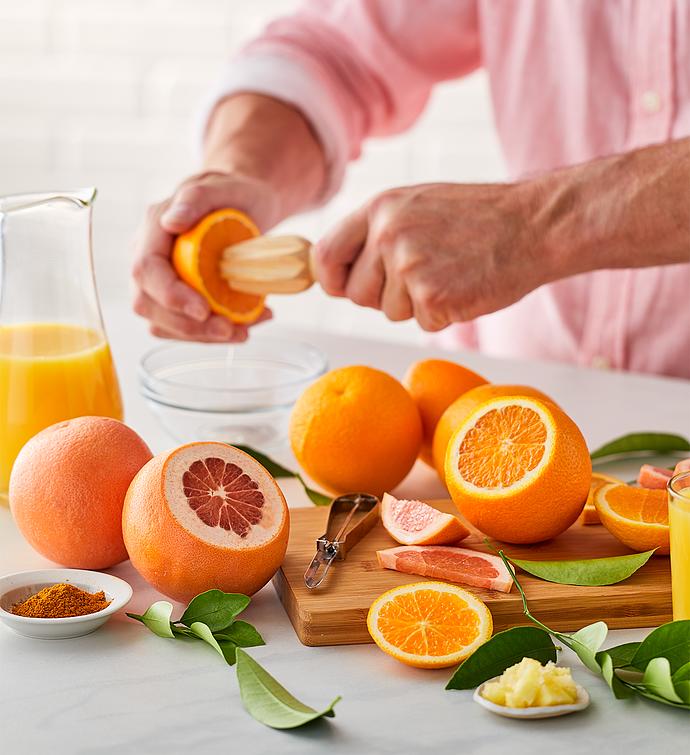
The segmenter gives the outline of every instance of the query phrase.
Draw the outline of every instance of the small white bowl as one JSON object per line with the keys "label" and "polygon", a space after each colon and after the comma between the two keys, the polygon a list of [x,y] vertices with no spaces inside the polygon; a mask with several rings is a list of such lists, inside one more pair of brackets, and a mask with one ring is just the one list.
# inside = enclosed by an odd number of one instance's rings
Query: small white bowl
{"label": "small white bowl", "polygon": [[[28,637],[42,639],[63,639],[79,637],[91,633],[107,622],[111,616],[125,607],[132,597],[132,588],[128,583],[117,577],[100,572],[74,569],[48,569],[43,570],[19,572],[0,577],[0,620],[17,633]],[[60,583],[67,583],[92,593],[104,591],[107,600],[112,601],[105,609],[88,615],[62,618],[35,618],[19,616],[12,613],[12,606],[24,600],[42,589]]]}
{"label": "small white bowl", "polygon": [[481,693],[485,684],[496,680],[500,677],[496,677],[479,686],[475,691],[473,697],[474,701],[491,712],[505,717],[517,719],[540,719],[560,716],[586,709],[590,703],[590,696],[584,688],[576,683],[577,699],[575,703],[571,704],[522,708],[514,708],[496,704],[483,697]]}

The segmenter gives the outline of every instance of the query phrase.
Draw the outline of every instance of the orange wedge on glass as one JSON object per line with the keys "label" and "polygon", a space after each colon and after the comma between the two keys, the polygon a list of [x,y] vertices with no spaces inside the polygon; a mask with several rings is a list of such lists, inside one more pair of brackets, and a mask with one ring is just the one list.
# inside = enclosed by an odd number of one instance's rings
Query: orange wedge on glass
{"label": "orange wedge on glass", "polygon": [[454,502],[466,519],[487,535],[511,543],[535,543],[558,536],[575,521],[584,507],[591,480],[591,462],[585,441],[576,424],[556,404],[529,396],[493,398],[475,408],[453,434],[446,452],[445,479]]}
{"label": "orange wedge on glass", "polygon": [[594,503],[594,496],[597,491],[605,485],[613,483],[623,484],[622,480],[609,475],[593,472],[590,484],[590,490],[581,517],[581,522],[585,525],[591,525],[602,524]]}
{"label": "orange wedge on glass", "polygon": [[178,236],[174,245],[172,259],[173,265],[181,279],[206,298],[212,311],[223,316],[236,323],[252,323],[259,317],[264,308],[264,297],[233,290],[220,273],[220,264],[224,250],[229,246],[259,235],[259,230],[247,215],[235,209],[220,209],[209,214],[190,230]]}
{"label": "orange wedge on glass", "polygon": [[487,606],[475,596],[460,587],[441,582],[429,581],[400,586],[385,593],[374,601],[368,613],[367,624],[370,635],[381,650],[407,665],[423,668],[440,668],[456,665],[466,658],[491,637],[493,626],[492,616]]}
{"label": "orange wedge on glass", "polygon": [[640,552],[657,548],[657,554],[669,554],[669,535],[667,494],[666,490],[638,488],[619,483],[611,483],[601,487],[594,493],[594,503],[602,523],[615,537],[630,548]]}

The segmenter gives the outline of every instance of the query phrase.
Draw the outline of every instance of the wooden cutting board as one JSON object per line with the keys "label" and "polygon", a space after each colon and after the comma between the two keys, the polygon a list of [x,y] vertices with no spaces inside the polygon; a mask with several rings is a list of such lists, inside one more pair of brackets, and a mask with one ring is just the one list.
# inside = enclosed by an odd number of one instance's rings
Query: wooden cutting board
{"label": "wooden cutting board", "polygon": [[[285,562],[272,581],[299,638],[304,645],[314,646],[367,643],[372,641],[366,627],[366,618],[370,603],[384,591],[426,578],[383,569],[378,566],[375,550],[398,546],[386,532],[380,522],[352,550],[345,561],[336,561],[320,587],[312,591],[305,587],[303,575],[315,551],[315,540],[326,531],[327,508],[298,508],[291,510],[291,534]],[[577,587],[545,582],[524,573],[517,575],[527,595],[532,613],[552,629],[570,632],[597,620],[605,620],[611,629],[651,627],[672,620],[670,569],[668,557],[654,557],[626,582],[604,587]],[[505,545],[506,554],[519,558],[553,560],[623,555],[631,551],[615,540],[602,525],[586,526],[577,523],[564,534],[550,542],[531,547]],[[493,615],[495,632],[528,622],[523,615],[521,599],[515,588],[508,594],[468,587],[489,606]],[[488,551],[478,533],[467,538],[461,545]],[[456,513],[452,501],[434,501],[437,508]]]}

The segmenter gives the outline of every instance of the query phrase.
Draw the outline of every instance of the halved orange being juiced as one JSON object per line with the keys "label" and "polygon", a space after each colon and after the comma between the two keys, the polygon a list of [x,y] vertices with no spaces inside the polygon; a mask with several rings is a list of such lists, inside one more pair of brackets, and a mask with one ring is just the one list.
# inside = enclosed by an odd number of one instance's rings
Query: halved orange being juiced
{"label": "halved orange being juiced", "polygon": [[264,297],[233,290],[220,273],[220,264],[224,250],[229,246],[259,235],[260,231],[249,217],[240,211],[232,209],[221,209],[208,214],[193,228],[177,237],[173,248],[172,263],[181,279],[206,298],[212,311],[238,323],[253,323],[264,310]]}
{"label": "halved orange being juiced", "polygon": [[384,593],[371,604],[367,619],[367,627],[375,643],[385,652],[405,664],[421,668],[440,668],[456,665],[466,658],[491,637],[493,626],[492,616],[487,606],[478,598],[462,588],[442,582],[427,581],[401,586]]}
{"label": "halved orange being juiced", "polygon": [[458,428],[448,444],[445,466],[445,477],[451,496],[463,515],[484,533],[499,540],[514,543],[535,543],[555,537],[569,527],[581,513],[586,500],[591,478],[591,462],[585,441],[577,425],[558,407],[550,402],[527,396],[490,399],[477,407]]}

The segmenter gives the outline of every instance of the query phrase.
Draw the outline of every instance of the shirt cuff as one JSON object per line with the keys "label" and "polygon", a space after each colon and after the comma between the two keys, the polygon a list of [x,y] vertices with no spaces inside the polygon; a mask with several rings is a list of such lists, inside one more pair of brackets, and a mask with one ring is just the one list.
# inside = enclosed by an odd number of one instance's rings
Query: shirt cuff
{"label": "shirt cuff", "polygon": [[223,99],[231,95],[244,92],[252,92],[276,98],[298,109],[309,122],[323,148],[326,161],[326,181],[314,205],[322,204],[334,195],[342,183],[348,158],[348,136],[339,113],[339,107],[327,84],[320,81],[317,72],[308,70],[300,61],[281,56],[266,54],[257,55],[245,54],[229,64],[203,102],[196,124],[196,142],[200,155],[209,119],[216,105]]}

